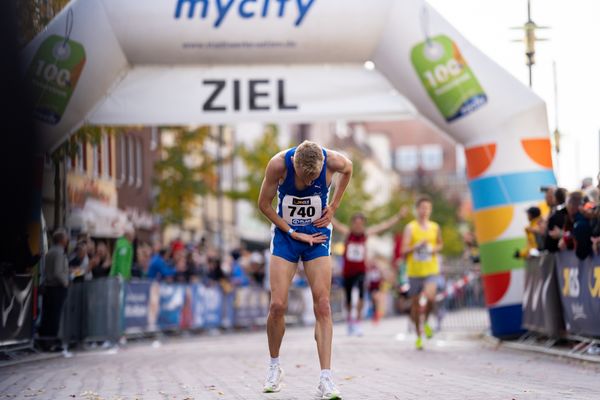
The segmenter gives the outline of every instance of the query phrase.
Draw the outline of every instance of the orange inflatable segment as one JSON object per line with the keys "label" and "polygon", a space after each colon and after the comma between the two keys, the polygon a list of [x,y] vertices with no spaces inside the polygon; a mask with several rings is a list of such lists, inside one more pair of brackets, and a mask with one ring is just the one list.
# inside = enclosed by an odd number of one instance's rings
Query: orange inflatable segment
{"label": "orange inflatable segment", "polygon": [[482,175],[490,166],[496,154],[496,144],[487,144],[487,145],[472,147],[465,150],[467,165],[467,175],[469,179],[474,179]]}
{"label": "orange inflatable segment", "polygon": [[492,306],[500,301],[504,296],[508,290],[510,285],[511,279],[511,271],[507,272],[503,272],[494,274],[483,275],[483,282],[484,290],[485,302],[487,306]]}
{"label": "orange inflatable segment", "polygon": [[550,139],[546,138],[537,138],[533,139],[524,139],[520,141],[525,151],[529,158],[537,164],[545,168],[551,169],[553,167],[551,149],[551,144]]}
{"label": "orange inflatable segment", "polygon": [[482,244],[496,240],[509,228],[514,216],[514,206],[510,205],[511,206],[506,206],[489,209],[474,212],[474,220],[476,236],[478,243]]}

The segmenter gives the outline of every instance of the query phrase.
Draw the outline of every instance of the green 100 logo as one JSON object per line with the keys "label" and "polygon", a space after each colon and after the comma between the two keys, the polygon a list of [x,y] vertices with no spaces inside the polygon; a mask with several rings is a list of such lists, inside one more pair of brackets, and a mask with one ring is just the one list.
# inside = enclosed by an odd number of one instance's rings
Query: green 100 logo
{"label": "green 100 logo", "polygon": [[55,82],[58,86],[63,87],[70,85],[71,75],[71,70],[64,68],[59,69],[55,64],[47,63],[43,60],[38,60],[37,68],[35,70],[35,74],[36,76],[44,79],[49,82]]}
{"label": "green 100 logo", "polygon": [[428,80],[430,86],[434,88],[449,81],[450,78],[454,78],[460,75],[463,70],[463,68],[456,59],[452,58],[444,64],[439,64],[432,70],[434,71],[429,70],[424,73],[424,77]]}

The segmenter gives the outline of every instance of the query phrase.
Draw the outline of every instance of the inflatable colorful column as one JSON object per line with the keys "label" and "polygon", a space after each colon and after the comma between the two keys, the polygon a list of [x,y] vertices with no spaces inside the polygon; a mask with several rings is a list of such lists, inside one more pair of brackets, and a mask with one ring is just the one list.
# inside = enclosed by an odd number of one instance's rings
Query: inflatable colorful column
{"label": "inflatable colorful column", "polygon": [[522,332],[522,313],[521,306],[524,289],[524,262],[513,257],[515,250],[523,247],[527,221],[525,209],[542,201],[541,186],[555,184],[545,105],[541,99],[467,42],[453,27],[423,1],[407,0],[398,3],[390,14],[390,22],[384,31],[374,59],[378,69],[391,81],[398,90],[410,99],[422,115],[466,146],[467,173],[474,206],[476,235],[481,246],[482,269],[486,302],[489,310],[493,335],[500,337],[516,335]]}
{"label": "inflatable colorful column", "polygon": [[486,304],[489,310],[493,335],[501,337],[518,333],[521,329],[521,303],[524,285],[524,261],[513,257],[515,250],[523,248],[525,243],[524,234],[526,209],[543,201],[540,187],[555,184],[555,180],[552,170],[551,145],[549,138],[530,138],[524,135],[466,148],[466,153],[469,184],[473,199],[476,234],[480,249]]}

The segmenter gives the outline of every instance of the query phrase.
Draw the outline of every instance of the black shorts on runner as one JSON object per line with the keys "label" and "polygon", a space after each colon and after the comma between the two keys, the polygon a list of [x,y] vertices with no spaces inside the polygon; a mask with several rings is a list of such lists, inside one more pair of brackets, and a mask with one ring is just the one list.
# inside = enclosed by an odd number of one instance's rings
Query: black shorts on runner
{"label": "black shorts on runner", "polygon": [[346,298],[346,304],[351,304],[352,298],[352,290],[355,286],[358,287],[359,293],[359,298],[362,299],[364,298],[365,273],[360,273],[346,278],[344,278],[344,286]]}
{"label": "black shorts on runner", "polygon": [[409,283],[410,287],[409,290],[409,294],[411,297],[419,295],[424,289],[426,285],[433,284],[437,284],[439,275],[432,275],[421,277],[409,277]]}

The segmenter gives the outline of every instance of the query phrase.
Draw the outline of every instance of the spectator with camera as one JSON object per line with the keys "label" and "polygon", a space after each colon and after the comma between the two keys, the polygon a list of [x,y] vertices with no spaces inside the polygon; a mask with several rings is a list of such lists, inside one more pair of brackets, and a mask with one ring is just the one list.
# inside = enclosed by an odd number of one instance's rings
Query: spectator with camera
{"label": "spectator with camera", "polygon": [[559,251],[559,246],[558,248],[559,241],[562,235],[562,228],[564,227],[567,217],[566,201],[567,193],[566,189],[562,188],[553,189],[554,204],[546,225],[544,236],[544,249],[551,253],[555,253]]}
{"label": "spectator with camera", "polygon": [[567,203],[567,217],[562,232],[561,238],[559,242],[559,250],[574,250],[579,259],[584,259],[592,254],[592,224],[590,219],[585,215],[584,208],[584,197],[582,192],[577,191],[570,194]]}
{"label": "spectator with camera", "polygon": [[540,253],[539,251],[543,248],[542,237],[542,222],[541,211],[539,207],[533,206],[526,210],[529,223],[525,229],[526,237],[526,246],[522,249],[515,251],[514,257],[524,259],[534,257],[539,257]]}

